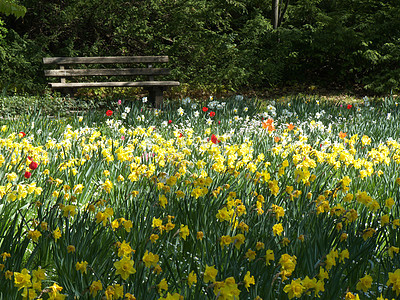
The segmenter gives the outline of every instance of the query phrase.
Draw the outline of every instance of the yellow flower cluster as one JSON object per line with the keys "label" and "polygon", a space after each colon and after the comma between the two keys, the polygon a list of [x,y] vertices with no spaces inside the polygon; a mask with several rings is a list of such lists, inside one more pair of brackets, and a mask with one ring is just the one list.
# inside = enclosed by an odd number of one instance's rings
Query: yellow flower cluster
{"label": "yellow flower cluster", "polygon": [[[22,223],[30,249],[51,243],[58,253],[65,252],[75,273],[82,277],[87,285],[80,292],[107,299],[134,299],[131,288],[137,282],[149,282],[148,290],[165,299],[181,299],[183,289],[212,292],[219,299],[237,299],[262,289],[266,271],[273,278],[271,286],[278,280],[282,286],[272,286],[274,290],[286,293],[290,299],[308,296],[320,297],[325,290],[325,281],[337,274],[339,268],[359,264],[349,257],[361,245],[376,244],[372,251],[379,248],[384,260],[393,262],[393,272],[388,272],[385,280],[388,291],[400,295],[400,272],[395,264],[400,253],[394,238],[400,224],[397,210],[399,179],[388,179],[400,162],[400,144],[392,139],[376,144],[365,133],[360,140],[357,134],[348,138],[343,131],[337,139],[328,130],[321,135],[323,142],[304,132],[309,129],[314,133],[325,125],[312,121],[305,125],[281,124],[275,120],[263,122],[258,119],[245,123],[259,127],[248,135],[246,131],[223,133],[220,129],[202,127],[198,132],[181,124],[166,130],[151,126],[123,127],[114,120],[106,130],[68,127],[59,139],[50,138],[44,143],[13,133],[0,140],[0,168],[5,177],[0,179],[0,201],[16,211],[24,207],[27,213]],[[46,277],[43,270],[12,270],[9,252],[3,252],[0,272],[11,281],[25,299],[34,299],[44,290],[50,300],[66,298],[61,286],[41,287]],[[103,258],[111,271],[98,276],[92,258],[82,256],[83,251],[71,237],[82,220],[87,222],[75,231],[95,230],[96,238],[109,244],[101,246],[111,249],[111,256]],[[303,269],[300,255],[313,248],[318,233],[327,238],[322,241],[332,243],[312,253],[314,269],[311,274]],[[373,271],[358,278],[354,288],[360,293],[367,293],[374,285]],[[348,291],[340,296],[355,300],[357,296]],[[29,167],[32,160],[39,163],[34,170]],[[379,246],[383,234],[390,236]],[[97,252],[100,242],[93,246]],[[115,138],[123,133],[124,138]],[[108,130],[114,130],[111,137]]]}

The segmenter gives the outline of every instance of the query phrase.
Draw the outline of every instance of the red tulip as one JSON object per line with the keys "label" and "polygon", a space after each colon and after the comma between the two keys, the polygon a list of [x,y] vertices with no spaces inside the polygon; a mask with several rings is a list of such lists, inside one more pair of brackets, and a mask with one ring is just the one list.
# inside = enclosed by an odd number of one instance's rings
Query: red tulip
{"label": "red tulip", "polygon": [[219,143],[221,141],[219,140],[218,140],[216,136],[213,134],[212,134],[211,138],[211,142],[215,144]]}
{"label": "red tulip", "polygon": [[38,163],[33,161],[29,164],[29,168],[32,170],[34,170],[38,167]]}

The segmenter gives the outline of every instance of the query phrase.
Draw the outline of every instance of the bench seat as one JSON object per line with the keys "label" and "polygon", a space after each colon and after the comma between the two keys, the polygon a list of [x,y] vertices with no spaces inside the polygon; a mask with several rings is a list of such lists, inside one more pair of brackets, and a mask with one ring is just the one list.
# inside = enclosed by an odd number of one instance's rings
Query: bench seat
{"label": "bench seat", "polygon": [[[59,69],[52,69],[44,71],[46,77],[54,77],[59,79],[59,82],[48,82],[50,88],[68,92],[78,88],[122,87],[143,87],[149,91],[149,102],[158,107],[162,106],[163,91],[169,87],[179,86],[180,82],[176,81],[160,80],[155,80],[154,76],[170,75],[170,70],[166,68],[154,67],[153,64],[167,63],[169,60],[168,56],[116,56],[112,57],[44,57],[42,62],[46,65],[57,65]],[[120,65],[132,65],[133,63],[139,66],[127,68]],[[129,76],[134,76],[130,82],[126,80],[130,80]],[[99,78],[97,82],[92,77]],[[120,77],[122,81],[114,81],[119,79]],[[91,64],[91,67],[86,66]]]}
{"label": "bench seat", "polygon": [[135,82],[91,82],[69,83],[49,83],[50,88],[74,88],[97,87],[147,87],[178,86],[181,84],[177,81],[139,81]]}

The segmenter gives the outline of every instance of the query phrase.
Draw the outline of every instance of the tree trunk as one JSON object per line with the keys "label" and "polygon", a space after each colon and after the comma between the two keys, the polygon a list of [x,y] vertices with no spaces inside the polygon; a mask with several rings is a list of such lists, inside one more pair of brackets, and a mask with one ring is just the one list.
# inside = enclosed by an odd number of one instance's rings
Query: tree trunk
{"label": "tree trunk", "polygon": [[283,0],[281,0],[279,12],[278,27],[281,25],[283,19],[287,9],[288,8],[289,0],[285,0],[285,3],[283,3]]}
{"label": "tree trunk", "polygon": [[279,20],[279,0],[271,0],[273,1],[272,4],[273,15],[272,22],[273,28],[276,29],[278,28]]}
{"label": "tree trunk", "polygon": [[277,29],[281,24],[287,9],[288,8],[289,0],[272,0],[272,9],[273,13],[272,20],[272,24],[274,29]]}

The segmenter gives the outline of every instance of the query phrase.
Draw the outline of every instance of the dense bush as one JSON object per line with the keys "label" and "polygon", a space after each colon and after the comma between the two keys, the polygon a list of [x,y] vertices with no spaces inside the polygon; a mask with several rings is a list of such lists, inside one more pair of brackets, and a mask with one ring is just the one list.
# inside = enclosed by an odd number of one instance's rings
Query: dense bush
{"label": "dense bush", "polygon": [[272,1],[252,0],[216,0],[136,1],[132,3],[120,0],[113,1],[85,0],[62,1],[40,0],[20,0],[28,10],[24,18],[4,17],[5,24],[0,23],[0,88],[9,91],[38,91],[43,89],[45,82],[43,75],[41,57],[46,56],[144,55],[154,55],[165,54],[170,56],[173,73],[170,77],[194,87],[207,89],[211,92],[290,85],[294,83],[347,87],[357,85],[376,94],[399,90],[400,71],[393,67],[400,63],[400,5],[398,1],[355,0],[337,1],[312,0],[306,1],[290,1],[281,24],[276,30],[271,24]]}

